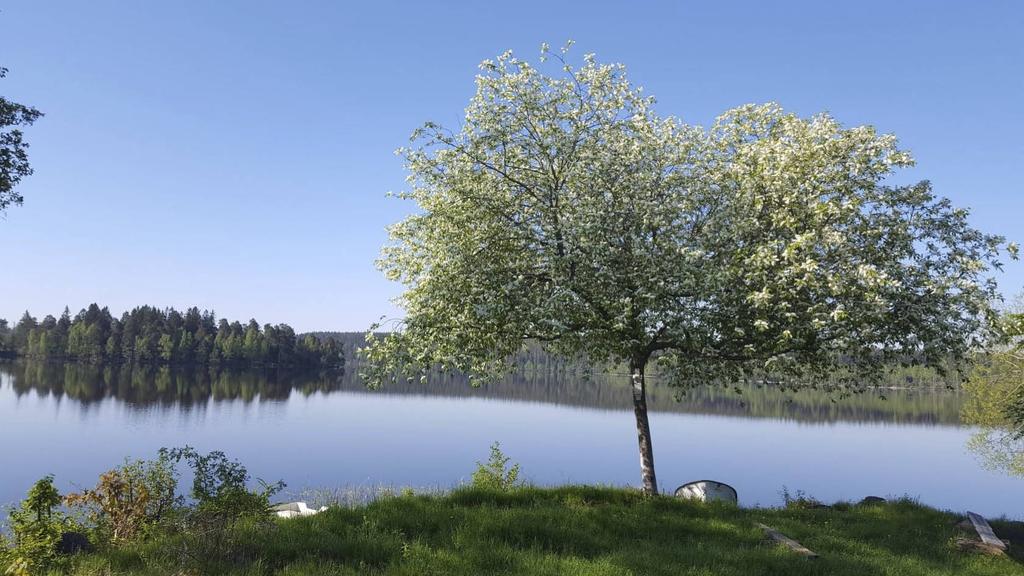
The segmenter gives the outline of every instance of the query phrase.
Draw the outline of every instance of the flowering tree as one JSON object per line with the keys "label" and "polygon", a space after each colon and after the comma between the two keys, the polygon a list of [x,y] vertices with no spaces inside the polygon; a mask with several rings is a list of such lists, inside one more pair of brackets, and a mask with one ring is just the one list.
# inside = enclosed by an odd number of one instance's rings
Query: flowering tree
{"label": "flowering tree", "polygon": [[[8,100],[0,95],[0,215],[4,212],[8,206],[21,204],[23,198],[14,187],[25,177],[32,174],[27,155],[28,144],[23,139],[23,135],[18,127],[32,125],[42,114],[39,110]],[[7,69],[0,66],[0,80],[6,76]]]}
{"label": "flowering tree", "polygon": [[962,357],[987,326],[996,285],[986,278],[1003,249],[1003,239],[969,227],[966,212],[933,195],[928,182],[907,186],[885,185],[886,176],[913,161],[891,135],[880,135],[871,127],[844,128],[827,114],[802,119],[773,104],[743,106],[724,113],[709,130],[655,114],[652,100],[627,81],[622,65],[600,64],[589,54],[577,68],[543,47],[540,61],[556,60],[560,71],[550,76],[507,52],[494,61],[484,61],[461,129],[453,132],[430,122],[413,135],[414,146],[401,150],[408,164],[410,189],[399,196],[416,202],[421,211],[390,227],[391,240],[377,263],[388,278],[406,285],[399,302],[408,314],[386,335],[371,338],[366,351],[371,385],[436,364],[483,380],[501,374],[524,341],[537,340],[555,353],[629,365],[644,490],[657,490],[647,410],[645,375],[653,359],[660,363],[659,374],[680,386],[757,377],[804,383],[840,364],[851,383],[862,383],[896,358],[934,365]]}
{"label": "flowering tree", "polygon": [[964,386],[966,397],[961,413],[962,422],[979,428],[968,441],[968,446],[987,468],[1019,476],[1024,476],[1024,316],[1018,303],[1017,311],[1004,314],[1000,321],[1001,335],[1006,339],[976,362]]}

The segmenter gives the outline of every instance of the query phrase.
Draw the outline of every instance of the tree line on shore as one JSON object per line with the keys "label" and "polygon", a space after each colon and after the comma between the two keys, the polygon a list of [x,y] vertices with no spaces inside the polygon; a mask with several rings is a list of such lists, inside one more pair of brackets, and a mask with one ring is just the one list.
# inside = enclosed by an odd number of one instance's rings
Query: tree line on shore
{"label": "tree line on shore", "polygon": [[72,316],[67,306],[59,318],[49,315],[39,321],[27,311],[14,326],[0,318],[0,351],[3,355],[99,362],[126,362],[148,364],[339,367],[344,365],[343,345],[331,338],[320,338],[313,334],[298,335],[288,324],[266,324],[262,326],[253,319],[244,325],[238,321],[218,320],[214,312],[193,307],[181,312],[173,308],[160,309],[152,306],[140,306],[115,318],[108,309],[94,303]]}

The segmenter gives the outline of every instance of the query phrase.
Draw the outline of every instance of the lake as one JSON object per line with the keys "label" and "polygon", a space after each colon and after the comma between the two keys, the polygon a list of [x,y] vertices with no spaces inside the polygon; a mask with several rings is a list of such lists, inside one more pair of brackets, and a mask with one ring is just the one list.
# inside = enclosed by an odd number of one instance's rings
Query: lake
{"label": "lake", "polygon": [[[486,460],[489,444],[498,440],[528,480],[538,484],[578,483],[639,485],[639,464],[629,390],[625,376],[593,378],[521,375],[485,388],[472,388],[459,378],[437,377],[424,384],[402,384],[375,391],[365,390],[352,369],[341,375],[102,368],[73,364],[0,362],[0,463],[0,503],[14,503],[43,474],[54,474],[62,491],[92,485],[100,473],[130,457],[153,457],[161,446],[191,445],[201,450],[221,450],[243,462],[257,478],[286,481],[291,495],[307,489],[346,487],[369,491],[379,486],[445,488],[468,480],[476,460]],[[699,478],[721,480],[737,488],[742,505],[778,506],[783,488],[827,501],[856,500],[868,495],[909,496],[936,507],[1024,519],[1023,480],[984,469],[965,445],[975,430],[958,424],[962,395],[942,389],[888,390],[834,401],[822,392],[783,393],[772,388],[743,388],[743,394],[717,388],[694,389],[677,402],[672,390],[654,385],[650,393],[651,421],[657,471],[662,491]]]}

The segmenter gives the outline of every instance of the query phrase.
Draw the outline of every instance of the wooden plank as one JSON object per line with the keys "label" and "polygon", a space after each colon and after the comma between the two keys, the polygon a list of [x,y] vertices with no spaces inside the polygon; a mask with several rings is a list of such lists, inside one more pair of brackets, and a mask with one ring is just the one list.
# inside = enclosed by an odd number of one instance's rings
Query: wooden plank
{"label": "wooden plank", "polygon": [[1006,544],[996,536],[993,530],[986,520],[981,516],[973,512],[968,511],[967,515],[974,527],[983,543],[997,548],[1001,550],[1006,550]]}
{"label": "wooden plank", "polygon": [[757,525],[763,530],[770,539],[787,547],[795,553],[811,558],[818,558],[819,556],[815,553],[794,540],[766,525],[758,523]]}

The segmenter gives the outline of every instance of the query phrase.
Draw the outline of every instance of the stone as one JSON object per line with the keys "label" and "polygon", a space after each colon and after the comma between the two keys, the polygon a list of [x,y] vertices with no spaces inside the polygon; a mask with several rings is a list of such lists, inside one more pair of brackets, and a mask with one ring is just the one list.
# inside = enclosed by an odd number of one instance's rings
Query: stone
{"label": "stone", "polygon": [[62,533],[56,548],[59,554],[67,555],[71,555],[83,552],[90,552],[95,549],[88,539],[86,535],[78,532],[69,531]]}
{"label": "stone", "polygon": [[996,556],[1000,556],[1005,554],[1003,549],[983,542],[979,540],[968,538],[956,538],[954,542],[957,548],[963,552],[973,552]]}
{"label": "stone", "polygon": [[860,502],[861,505],[882,504],[888,501],[884,498],[876,496],[868,496],[863,499]]}

